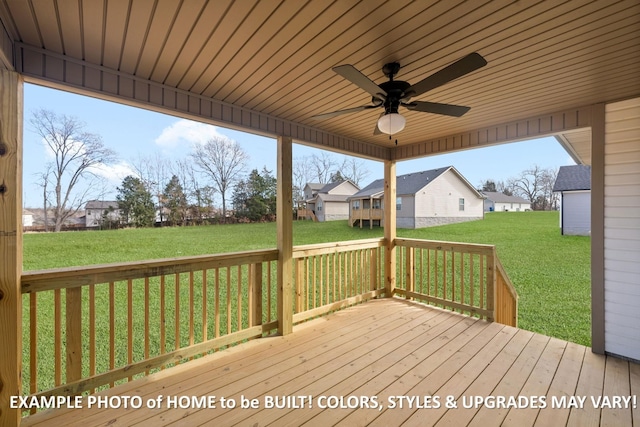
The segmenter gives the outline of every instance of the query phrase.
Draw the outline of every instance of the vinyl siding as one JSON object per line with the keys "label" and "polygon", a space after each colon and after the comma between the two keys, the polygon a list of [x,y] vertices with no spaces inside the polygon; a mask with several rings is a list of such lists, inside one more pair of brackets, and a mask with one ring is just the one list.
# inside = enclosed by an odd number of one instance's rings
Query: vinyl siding
{"label": "vinyl siding", "polygon": [[[430,184],[416,194],[415,217],[444,217],[449,218],[453,217],[478,218],[483,218],[483,211],[484,203],[453,171],[449,171],[439,176]],[[464,212],[459,210],[459,198],[464,198],[465,208]]]}
{"label": "vinyl siding", "polygon": [[562,199],[561,214],[562,235],[590,235],[591,227],[591,215],[590,204],[591,202],[590,191],[579,191],[575,192],[563,192]]}
{"label": "vinyl siding", "polygon": [[349,218],[349,206],[348,202],[323,202],[323,213],[324,221],[341,220],[345,220]]}
{"label": "vinyl siding", "polygon": [[605,352],[640,360],[640,262],[640,183],[640,98],[608,104],[605,111],[605,210],[604,250]]}

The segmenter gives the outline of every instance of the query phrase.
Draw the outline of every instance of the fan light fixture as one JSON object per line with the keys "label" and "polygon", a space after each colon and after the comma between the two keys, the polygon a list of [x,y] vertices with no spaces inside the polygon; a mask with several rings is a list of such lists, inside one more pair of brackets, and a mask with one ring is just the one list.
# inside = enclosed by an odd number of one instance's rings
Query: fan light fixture
{"label": "fan light fixture", "polygon": [[406,124],[406,120],[401,114],[397,113],[388,113],[379,117],[377,124],[380,131],[386,134],[392,135],[397,133],[403,130]]}

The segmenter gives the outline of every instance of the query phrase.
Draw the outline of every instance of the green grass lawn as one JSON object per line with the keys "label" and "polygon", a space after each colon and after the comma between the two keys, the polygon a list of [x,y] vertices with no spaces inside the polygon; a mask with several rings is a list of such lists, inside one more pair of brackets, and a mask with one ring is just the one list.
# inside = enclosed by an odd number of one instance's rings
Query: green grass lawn
{"label": "green grass lawn", "polygon": [[[590,346],[590,237],[560,236],[557,212],[508,212],[487,214],[485,220],[416,230],[398,230],[398,236],[415,238],[489,244],[496,245],[498,255],[520,296],[519,315],[519,326],[525,329]],[[276,246],[276,223],[189,227],[39,234],[24,235],[24,270],[35,270],[59,267],[141,260],[271,248]],[[294,223],[294,245],[380,237],[383,233],[381,228],[367,229],[349,228],[346,221],[323,223],[300,221]]]}

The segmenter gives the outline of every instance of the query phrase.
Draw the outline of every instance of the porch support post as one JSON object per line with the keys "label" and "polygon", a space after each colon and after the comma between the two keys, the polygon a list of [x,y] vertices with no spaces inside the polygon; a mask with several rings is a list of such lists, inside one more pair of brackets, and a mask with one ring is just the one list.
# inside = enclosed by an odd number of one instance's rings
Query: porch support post
{"label": "porch support post", "polygon": [[23,79],[18,73],[2,69],[0,73],[0,260],[1,264],[0,271],[0,426],[15,426],[20,424],[21,416],[20,410],[10,408],[10,396],[21,396],[22,350],[22,297],[20,287],[20,281],[22,270],[22,153],[23,101]]}
{"label": "porch support post", "polygon": [[293,288],[292,283],[293,266],[292,251],[293,247],[292,230],[293,225],[292,214],[292,138],[279,136],[277,140],[277,208],[276,212],[277,220],[277,247],[278,251],[277,292],[278,334],[283,335],[291,334],[293,325]]}
{"label": "porch support post", "polygon": [[396,229],[396,162],[391,160],[386,160],[384,165],[384,237],[386,242],[385,251],[385,291],[386,297],[392,297],[395,290],[396,282],[396,251],[395,247]]}
{"label": "porch support post", "polygon": [[604,256],[605,180],[605,104],[596,104],[592,107],[591,128],[591,157],[592,161],[591,168],[591,296],[592,352],[599,354],[605,354],[605,333],[604,286],[605,280]]}

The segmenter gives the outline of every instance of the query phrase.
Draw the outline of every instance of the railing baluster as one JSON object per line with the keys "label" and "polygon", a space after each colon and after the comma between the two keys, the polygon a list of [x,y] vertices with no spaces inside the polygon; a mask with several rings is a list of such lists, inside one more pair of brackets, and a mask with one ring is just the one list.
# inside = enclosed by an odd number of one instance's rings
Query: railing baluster
{"label": "railing baluster", "polygon": [[479,305],[481,308],[485,308],[484,301],[484,280],[485,282],[484,269],[485,255],[480,255],[479,262]]}
{"label": "railing baluster", "polygon": [[296,260],[295,270],[296,274],[295,287],[296,291],[295,308],[295,313],[299,313],[303,311],[303,299],[302,295],[303,293],[304,271],[304,259],[300,259]]}
{"label": "railing baluster", "polygon": [[[145,276],[144,283],[144,356],[147,360],[150,356],[150,299],[149,278]],[[148,368],[145,372],[146,375],[150,374]]]}
{"label": "railing baluster", "polygon": [[250,284],[250,290],[251,300],[250,309],[251,313],[250,317],[251,321],[249,326],[255,326],[263,324],[263,309],[262,305],[263,297],[262,293],[263,285],[262,263],[256,263],[251,265]]}
{"label": "railing baluster", "polygon": [[[460,302],[465,305],[465,301],[464,297],[465,293],[465,285],[464,268],[464,264],[465,254],[461,252],[460,257]],[[461,314],[464,310],[460,310]]]}
{"label": "railing baluster", "polygon": [[272,305],[271,296],[272,292],[271,283],[272,283],[271,276],[271,262],[268,261],[267,264],[267,321],[270,322],[272,317],[271,316],[271,303]]}
{"label": "railing baluster", "polygon": [[227,298],[226,303],[227,303],[226,308],[227,308],[226,312],[227,326],[226,334],[232,333],[232,325],[231,318],[232,320],[231,301],[231,267],[226,267],[226,294]]}
{"label": "railing baluster", "polygon": [[330,254],[326,254],[325,267],[325,293],[326,291],[325,298],[325,303],[331,303],[330,296]]}
{"label": "railing baluster", "polygon": [[[131,278],[127,282],[127,361],[130,365],[133,361],[133,284]],[[128,380],[130,381],[134,378],[129,375]]]}
{"label": "railing baluster", "polygon": [[242,306],[242,272],[240,264],[237,268],[236,280],[237,288],[237,331],[243,330],[242,323],[242,311],[243,313]]}
{"label": "railing baluster", "polygon": [[220,308],[220,279],[219,268],[215,268],[215,305],[214,312],[215,320],[214,318],[215,328],[215,338],[220,337],[220,325],[221,321]]}
{"label": "railing baluster", "polygon": [[476,284],[475,285],[474,269],[475,259],[477,258],[474,254],[470,254],[469,272],[470,290],[470,294],[469,298],[471,306],[475,306],[475,303],[474,292]]}
{"label": "railing baluster", "polygon": [[452,250],[451,253],[451,301],[456,301],[456,294],[455,289],[456,291],[455,270],[455,251]]}
{"label": "railing baluster", "polygon": [[312,275],[313,279],[312,284],[313,284],[312,289],[311,293],[310,291],[310,296],[312,300],[311,304],[314,309],[316,306],[316,300],[317,278],[317,256],[313,256],[312,270]]}
{"label": "railing baluster", "polygon": [[207,280],[207,270],[203,268],[202,273],[202,331],[203,341],[208,341],[208,313],[207,306],[208,302],[207,295],[207,289],[208,285]]}
{"label": "railing baluster", "polygon": [[166,311],[165,290],[166,292],[165,276],[161,274],[160,279],[160,354],[164,354],[166,350],[166,319],[165,315]]}
{"label": "railing baluster", "polygon": [[[405,262],[405,288],[407,292],[414,292],[415,287],[414,286],[414,257],[415,253],[414,252],[414,248],[408,247],[404,249],[406,249]],[[407,299],[412,299],[408,296],[407,294]]]}
{"label": "railing baluster", "polygon": [[[29,299],[30,337],[29,345],[30,355],[29,365],[30,385],[30,393],[34,394],[37,390],[38,377],[37,370],[38,335],[37,334],[37,293],[30,293]],[[37,408],[33,407],[30,412],[32,414],[36,412]]]}
{"label": "railing baluster", "polygon": [[62,383],[61,374],[61,347],[62,343],[61,334],[61,291],[57,288],[54,292],[54,364],[54,380],[56,387]]}
{"label": "railing baluster", "polygon": [[194,322],[195,312],[194,307],[195,303],[194,286],[194,272],[190,270],[189,275],[189,344],[190,346],[194,345],[195,339],[194,332],[195,334],[195,327]]}
{"label": "railing baluster", "polygon": [[[110,281],[109,286],[109,367],[112,371],[115,367],[115,283]],[[113,387],[115,383],[111,382],[109,387]]]}
{"label": "railing baluster", "polygon": [[[174,313],[174,350],[178,350],[180,347],[180,341],[181,337],[180,330],[180,274],[175,272],[174,281],[175,289],[174,302],[175,306]],[[176,364],[180,363],[180,361],[177,361]]]}

